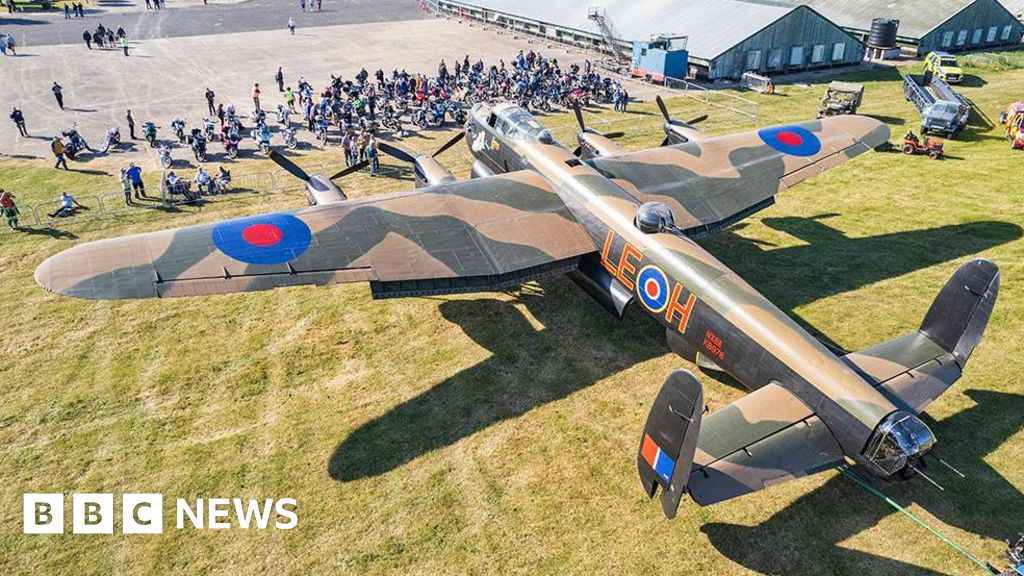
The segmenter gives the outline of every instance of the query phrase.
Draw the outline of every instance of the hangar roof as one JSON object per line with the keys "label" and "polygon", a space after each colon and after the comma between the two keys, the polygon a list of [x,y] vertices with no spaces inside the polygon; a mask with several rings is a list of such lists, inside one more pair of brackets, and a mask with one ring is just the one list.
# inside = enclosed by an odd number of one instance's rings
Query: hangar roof
{"label": "hangar roof", "polygon": [[464,4],[501,12],[594,34],[601,34],[596,23],[588,19],[588,7],[602,7],[622,40],[647,40],[654,33],[688,36],[687,49],[693,57],[700,59],[712,59],[795,10],[797,5],[767,0],[646,0],[642,3],[630,0],[456,0]]}
{"label": "hangar roof", "polygon": [[[901,0],[791,0],[796,4],[808,5],[832,21],[845,28],[866,31],[870,29],[871,21],[876,18],[892,18],[900,21],[898,33],[901,37],[920,38],[977,0],[919,0],[915,1]],[[1002,0],[1004,6],[1016,2],[1024,6],[1024,0]]]}

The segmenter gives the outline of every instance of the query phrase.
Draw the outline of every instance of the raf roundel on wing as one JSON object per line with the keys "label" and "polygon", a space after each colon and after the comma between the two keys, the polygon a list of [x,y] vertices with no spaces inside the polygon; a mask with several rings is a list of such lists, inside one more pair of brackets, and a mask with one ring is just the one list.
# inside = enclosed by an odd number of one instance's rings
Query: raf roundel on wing
{"label": "raf roundel on wing", "polygon": [[782,126],[758,131],[758,135],[763,142],[771,148],[784,154],[804,157],[813,156],[821,151],[821,141],[811,131],[799,126]]}
{"label": "raf roundel on wing", "polygon": [[312,238],[312,234],[309,228],[301,219],[289,214],[268,214],[223,222],[214,227],[212,234],[213,242],[220,251],[236,260],[250,264],[270,265],[281,264],[295,260],[309,248]]}

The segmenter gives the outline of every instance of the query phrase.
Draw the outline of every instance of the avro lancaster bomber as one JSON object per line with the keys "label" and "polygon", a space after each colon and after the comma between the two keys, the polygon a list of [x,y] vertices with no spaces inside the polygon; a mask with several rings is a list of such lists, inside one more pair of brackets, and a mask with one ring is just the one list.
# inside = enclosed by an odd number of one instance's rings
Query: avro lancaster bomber
{"label": "avro lancaster bomber", "polygon": [[967,261],[941,290],[919,327],[903,337],[849,354],[825,346],[697,242],[772,204],[777,193],[889,141],[889,130],[877,120],[859,116],[840,116],[722,136],[711,136],[665,112],[665,139],[661,147],[635,152],[623,150],[608,136],[582,126],[574,150],[559,144],[534,116],[512,103],[475,105],[462,133],[475,159],[470,180],[458,181],[432,155],[412,155],[385,144],[380,149],[414,165],[418,189],[350,201],[328,177],[308,174],[281,155],[271,155],[282,167],[306,182],[312,207],[84,244],[48,258],[36,271],[36,281],[46,289],[70,296],[93,299],[164,298],[262,290],[298,285],[367,282],[375,299],[504,290],[543,276],[565,273],[605,310],[621,318],[632,303],[658,320],[666,330],[669,348],[684,359],[726,373],[752,391],[736,402],[705,416],[700,382],[687,370],[670,374],[656,399],[640,439],[637,460],[644,487],[652,497],[660,485],[665,513],[674,517],[683,494],[706,506],[852,461],[881,478],[913,478],[937,439],[917,415],[957,380],[986,327],[998,291],[999,269],[988,260]]}

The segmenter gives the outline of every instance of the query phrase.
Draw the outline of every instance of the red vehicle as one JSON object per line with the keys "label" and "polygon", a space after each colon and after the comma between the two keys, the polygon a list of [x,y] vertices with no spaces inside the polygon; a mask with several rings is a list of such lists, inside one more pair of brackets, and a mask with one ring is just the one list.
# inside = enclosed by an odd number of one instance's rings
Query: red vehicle
{"label": "red vehicle", "polygon": [[932,160],[942,158],[944,151],[944,144],[942,140],[925,137],[923,143],[913,131],[909,131],[905,136],[902,148],[902,152],[908,155],[912,155],[920,153],[928,155]]}

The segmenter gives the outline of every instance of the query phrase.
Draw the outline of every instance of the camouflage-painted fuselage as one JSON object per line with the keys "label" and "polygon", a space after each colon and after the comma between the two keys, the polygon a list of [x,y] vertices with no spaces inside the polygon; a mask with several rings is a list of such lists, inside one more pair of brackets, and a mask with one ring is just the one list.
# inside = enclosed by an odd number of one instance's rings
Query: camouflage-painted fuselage
{"label": "camouflage-painted fuselage", "polygon": [[[753,391],[774,382],[794,394],[821,418],[847,454],[859,462],[874,429],[898,408],[799,325],[726,266],[692,240],[679,232],[643,233],[634,220],[641,202],[627,191],[630,183],[609,178],[548,137],[538,139],[509,137],[509,127],[502,129],[500,114],[496,122],[486,106],[475,110],[467,128],[467,141],[476,159],[494,173],[531,169],[546,178],[588,234],[600,258],[600,264],[618,285],[631,293],[637,303],[666,327],[672,349],[690,362],[702,355]],[[748,423],[771,418],[773,406],[762,406],[762,413],[742,415]]]}

